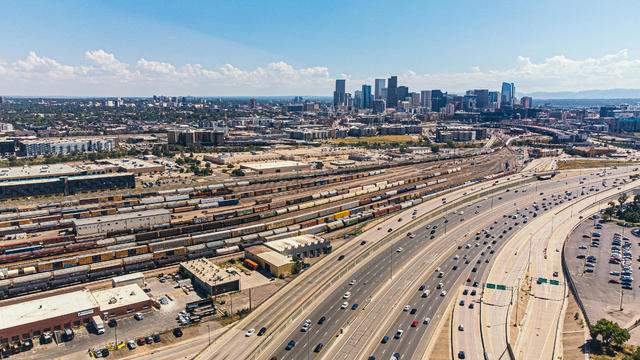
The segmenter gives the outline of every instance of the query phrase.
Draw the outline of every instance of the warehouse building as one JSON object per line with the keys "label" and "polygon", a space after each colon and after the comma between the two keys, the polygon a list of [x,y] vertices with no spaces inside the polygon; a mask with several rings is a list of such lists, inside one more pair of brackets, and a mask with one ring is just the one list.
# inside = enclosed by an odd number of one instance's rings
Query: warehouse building
{"label": "warehouse building", "polygon": [[140,160],[136,159],[106,159],[101,162],[115,167],[120,171],[125,172],[132,173],[137,175],[145,173],[152,173],[161,172],[165,170],[164,165]]}
{"label": "warehouse building", "polygon": [[102,233],[113,232],[132,229],[140,229],[151,228],[155,225],[162,225],[169,224],[171,219],[170,212],[166,209],[155,209],[144,211],[102,216],[79,219],[73,219],[73,228],[76,235],[81,235]]}
{"label": "warehouse building", "polygon": [[88,324],[93,316],[107,314],[110,318],[124,315],[148,309],[155,304],[138,285],[133,284],[122,287],[96,291],[82,290],[25,301],[21,301],[8,305],[0,307],[0,342],[3,346],[38,337],[44,333],[51,333]]}
{"label": "warehouse building", "polygon": [[249,259],[257,263],[259,267],[270,272],[273,276],[280,277],[286,274],[291,274],[295,266],[295,262],[288,256],[283,255],[263,245],[259,245],[246,248],[245,251],[245,258]]}
{"label": "warehouse building", "polygon": [[240,275],[234,270],[230,268],[226,269],[222,269],[206,258],[200,258],[180,263],[179,272],[185,276],[190,278],[195,288],[204,294],[209,295],[217,295],[232,291],[237,291],[241,290]]}
{"label": "warehouse building", "polygon": [[264,245],[281,254],[291,256],[296,256],[301,258],[318,256],[323,253],[326,253],[331,248],[330,241],[321,237],[309,234],[267,242]]}
{"label": "warehouse building", "polygon": [[239,165],[243,169],[250,170],[258,174],[272,174],[290,172],[298,172],[310,170],[311,168],[310,164],[301,162],[293,161],[272,161],[274,162],[253,163],[247,164],[247,163]]}

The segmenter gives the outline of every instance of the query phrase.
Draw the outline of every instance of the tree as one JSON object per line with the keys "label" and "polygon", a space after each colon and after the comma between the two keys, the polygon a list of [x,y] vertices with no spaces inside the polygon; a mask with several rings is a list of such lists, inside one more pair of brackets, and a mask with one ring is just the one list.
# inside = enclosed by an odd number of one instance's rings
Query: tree
{"label": "tree", "polygon": [[624,193],[620,195],[618,199],[619,204],[622,205],[628,200],[629,196],[626,194]]}
{"label": "tree", "polygon": [[623,360],[640,360],[640,348],[638,348],[630,355],[628,355],[623,358]]}
{"label": "tree", "polygon": [[315,168],[318,169],[322,169],[324,166],[323,162],[319,161],[315,163]]}
{"label": "tree", "polygon": [[439,146],[434,144],[433,146],[432,144],[430,148],[433,153],[438,153],[439,151]]}
{"label": "tree", "polygon": [[597,340],[600,336],[604,344],[608,345],[612,344],[621,345],[630,339],[630,335],[627,329],[621,328],[618,323],[610,321],[606,319],[602,318],[592,327],[591,331],[591,335],[592,339]]}
{"label": "tree", "polygon": [[233,176],[241,176],[239,177],[245,176],[245,173],[240,169],[236,169],[231,172],[232,177]]}
{"label": "tree", "polygon": [[454,142],[452,142],[454,141],[450,139],[446,141],[448,147],[450,148],[454,148],[456,147]]}

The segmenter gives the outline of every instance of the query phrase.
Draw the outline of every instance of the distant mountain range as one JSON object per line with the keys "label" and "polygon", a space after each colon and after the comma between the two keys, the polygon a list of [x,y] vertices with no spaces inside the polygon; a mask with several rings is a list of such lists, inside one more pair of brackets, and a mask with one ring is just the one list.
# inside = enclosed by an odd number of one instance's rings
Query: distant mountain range
{"label": "distant mountain range", "polygon": [[574,92],[567,91],[555,92],[537,92],[525,94],[518,94],[518,97],[525,96],[529,96],[536,100],[551,99],[623,99],[621,98],[627,99],[640,98],[640,89],[610,89],[606,90],[589,90]]}

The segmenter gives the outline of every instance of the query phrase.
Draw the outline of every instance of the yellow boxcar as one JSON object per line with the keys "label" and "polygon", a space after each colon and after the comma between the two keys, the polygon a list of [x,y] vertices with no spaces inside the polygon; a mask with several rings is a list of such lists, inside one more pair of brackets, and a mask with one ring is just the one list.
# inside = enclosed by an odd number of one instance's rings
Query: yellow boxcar
{"label": "yellow boxcar", "polygon": [[53,262],[48,261],[46,262],[41,262],[37,264],[38,273],[39,272],[52,271],[53,269]]}
{"label": "yellow boxcar", "polygon": [[340,218],[346,217],[350,215],[350,210],[346,210],[344,211],[343,211],[332,214],[333,220],[341,219]]}
{"label": "yellow boxcar", "polygon": [[64,268],[66,268],[76,266],[77,261],[76,257],[72,257],[74,258],[67,258],[62,260],[63,269]]}
{"label": "yellow boxcar", "polygon": [[123,258],[129,256],[129,249],[118,249],[120,250],[116,250],[115,255],[116,258]]}
{"label": "yellow boxcar", "polygon": [[153,252],[153,259],[159,259],[166,256],[166,251],[164,250],[158,250]]}
{"label": "yellow boxcar", "polygon": [[84,265],[91,264],[92,262],[92,255],[88,254],[90,255],[81,255],[77,257],[77,261],[78,265]]}
{"label": "yellow boxcar", "polygon": [[99,253],[100,257],[100,261],[104,261],[113,260],[114,258],[114,251],[107,251]]}

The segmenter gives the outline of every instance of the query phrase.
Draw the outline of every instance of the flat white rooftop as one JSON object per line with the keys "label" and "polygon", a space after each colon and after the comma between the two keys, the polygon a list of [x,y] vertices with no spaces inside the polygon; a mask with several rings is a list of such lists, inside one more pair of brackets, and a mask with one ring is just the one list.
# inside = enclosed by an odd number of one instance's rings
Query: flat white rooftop
{"label": "flat white rooftop", "polygon": [[97,308],[99,304],[88,290],[82,290],[28,301],[0,307],[0,330],[28,324],[50,318],[79,313]]}
{"label": "flat white rooftop", "polygon": [[5,180],[38,177],[54,177],[64,175],[70,175],[79,174],[82,172],[78,168],[63,164],[51,164],[49,165],[41,165],[17,167],[13,167],[0,169],[0,180]]}
{"label": "flat white rooftop", "polygon": [[92,294],[100,308],[101,313],[112,309],[144,302],[150,300],[149,296],[136,284],[130,284],[124,286],[94,291]]}
{"label": "flat white rooftop", "polygon": [[242,164],[242,166],[250,169],[257,170],[262,170],[276,168],[291,167],[302,166],[306,166],[307,164],[302,162],[292,161],[288,161],[277,161],[269,162]]}

